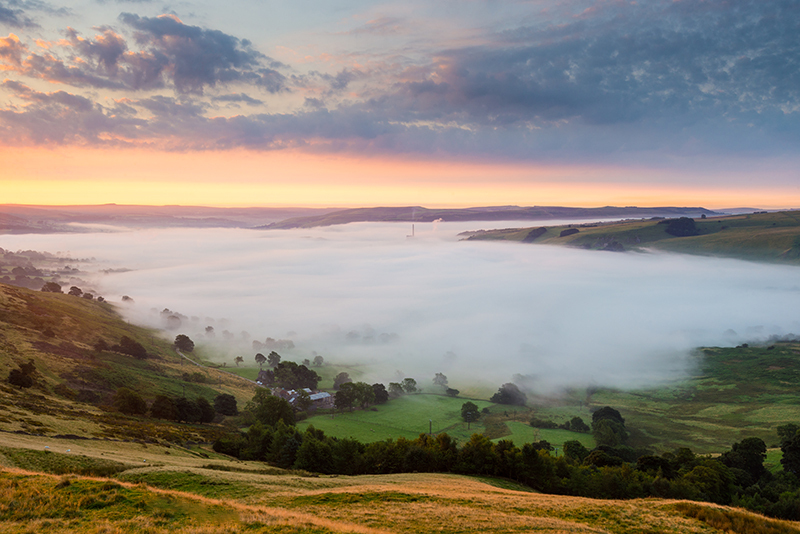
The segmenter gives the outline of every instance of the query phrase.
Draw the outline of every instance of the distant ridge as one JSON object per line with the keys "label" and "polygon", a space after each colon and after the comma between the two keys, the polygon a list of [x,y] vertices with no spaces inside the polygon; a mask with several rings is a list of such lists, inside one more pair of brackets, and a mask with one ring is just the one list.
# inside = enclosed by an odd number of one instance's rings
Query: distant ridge
{"label": "distant ridge", "polygon": [[276,229],[307,228],[359,222],[430,222],[440,219],[450,222],[459,221],[492,221],[577,219],[672,217],[688,216],[692,217],[717,215],[716,212],[700,207],[618,207],[610,206],[594,208],[585,208],[550,206],[537,206],[527,207],[511,206],[477,207],[458,209],[430,209],[419,206],[381,207],[340,210],[320,215],[291,218],[256,228],[263,229]]}
{"label": "distant ridge", "polygon": [[599,219],[699,216],[711,216],[721,214],[701,207],[618,207],[610,206],[591,208],[548,206],[523,207],[510,205],[473,207],[454,209],[433,209],[420,206],[357,208],[353,209],[323,208],[225,208],[196,206],[94,205],[39,206],[6,204],[0,206],[0,234],[51,233],[69,233],[97,231],[113,231],[113,227],[140,228],[230,228],[275,229],[305,228],[361,222],[430,222],[440,219],[447,221],[514,221],[568,219]]}

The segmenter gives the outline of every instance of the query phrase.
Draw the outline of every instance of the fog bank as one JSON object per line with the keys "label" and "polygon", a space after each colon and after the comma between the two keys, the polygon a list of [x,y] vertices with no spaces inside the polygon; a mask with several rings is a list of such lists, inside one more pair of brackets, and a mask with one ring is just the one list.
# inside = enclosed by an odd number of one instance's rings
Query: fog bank
{"label": "fog bank", "polygon": [[[291,339],[296,347],[278,353],[296,362],[320,353],[328,362],[365,362],[373,365],[370,378],[387,382],[401,375],[412,376],[425,388],[435,372],[444,372],[456,388],[467,380],[499,385],[519,373],[532,388],[547,391],[570,385],[640,386],[679,376],[690,368],[689,350],[701,345],[732,345],[800,331],[797,309],[800,270],[796,267],[677,255],[596,252],[541,245],[456,241],[456,233],[469,229],[516,226],[512,223],[444,223],[416,224],[414,239],[408,224],[364,223],[313,229],[270,231],[215,229],[167,229],[94,234],[1,236],[0,247],[12,250],[29,249],[68,253],[74,257],[96,257],[105,269],[126,267],[133,271],[98,275],[95,284],[108,301],[119,302],[122,295],[131,295],[137,304],[121,308],[134,321],[159,325],[159,315],[150,311],[167,308],[188,316],[171,336],[182,332],[202,344],[206,325],[215,328],[214,342],[231,358],[239,354],[252,363],[251,340]],[[236,340],[224,339],[223,329],[232,333]]]}

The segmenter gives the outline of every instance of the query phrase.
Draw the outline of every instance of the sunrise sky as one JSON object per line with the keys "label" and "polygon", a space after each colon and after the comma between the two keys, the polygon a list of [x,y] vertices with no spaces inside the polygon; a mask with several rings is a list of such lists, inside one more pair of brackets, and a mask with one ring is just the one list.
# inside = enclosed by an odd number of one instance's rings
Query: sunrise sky
{"label": "sunrise sky", "polygon": [[308,1],[0,0],[0,204],[168,204],[233,206],[482,205],[689,205],[710,207],[800,207],[800,6],[795,0],[660,0],[638,1],[500,0]]}

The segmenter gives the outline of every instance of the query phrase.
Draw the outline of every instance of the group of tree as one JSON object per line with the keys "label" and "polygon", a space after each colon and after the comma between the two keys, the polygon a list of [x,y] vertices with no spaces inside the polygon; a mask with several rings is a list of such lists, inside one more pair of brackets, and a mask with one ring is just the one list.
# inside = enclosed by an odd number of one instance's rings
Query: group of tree
{"label": "group of tree", "polygon": [[530,420],[530,425],[535,428],[546,429],[560,429],[582,433],[587,433],[591,431],[591,428],[578,416],[576,416],[571,419],[561,424],[548,420],[540,419],[535,417]]}
{"label": "group of tree", "polygon": [[117,390],[112,399],[112,405],[119,412],[130,415],[145,415],[149,412],[151,417],[170,421],[190,423],[209,423],[213,421],[217,411],[224,415],[234,415],[238,414],[235,398],[227,394],[221,394],[216,396],[213,407],[205,397],[198,397],[194,400],[183,397],[173,397],[166,395],[157,395],[149,406],[139,393],[129,388],[122,387]]}
{"label": "group of tree", "polygon": [[681,217],[676,219],[668,219],[660,221],[658,224],[666,224],[667,226],[665,232],[676,237],[696,236],[700,233],[693,218]]}
{"label": "group of tree", "polygon": [[[716,457],[698,455],[685,447],[658,455],[624,445],[601,445],[590,451],[577,441],[565,442],[562,456],[552,456],[553,447],[545,441],[517,446],[509,440],[492,441],[480,434],[474,434],[463,446],[444,433],[433,436],[422,434],[415,440],[400,438],[364,444],[352,439],[333,438],[310,426],[304,433],[293,427],[293,413],[287,402],[265,394],[276,407],[257,417],[247,431],[219,439],[214,445],[215,451],[247,460],[260,460],[277,466],[321,473],[350,475],[413,472],[435,472],[498,476],[515,480],[542,492],[595,498],[624,499],[652,497],[704,501],[745,507],[767,515],[794,520],[800,519],[800,434],[797,425],[781,427],[784,471],[774,475],[764,468],[767,447],[760,438],[748,438],[733,444],[730,450]],[[605,421],[625,425],[613,409],[603,410],[594,425],[609,428]],[[465,402],[464,414],[478,413],[477,406],[471,407]],[[283,405],[284,417],[275,417],[278,405]]]}
{"label": "group of tree", "polygon": [[415,379],[406,377],[400,382],[390,382],[388,388],[389,397],[396,398],[404,395],[418,392],[417,383]]}
{"label": "group of tree", "polygon": [[370,384],[363,382],[351,382],[342,383],[334,397],[334,404],[337,409],[341,410],[348,409],[352,410],[356,406],[366,408],[374,404],[382,404],[388,402],[389,398],[389,394],[384,385],[380,383]]}
{"label": "group of tree", "polygon": [[[67,294],[74,296],[81,297],[88,300],[91,300],[95,298],[93,294],[89,292],[85,292],[80,288],[76,286],[71,286]],[[104,298],[98,295],[97,300],[100,302],[104,302]]]}
{"label": "group of tree", "polygon": [[276,364],[274,369],[264,371],[261,375],[262,377],[262,384],[268,387],[279,387],[285,389],[300,389],[307,388],[312,390],[316,390],[321,377],[314,371],[310,369],[305,365],[289,361],[283,361]]}
{"label": "group of tree", "polygon": [[518,386],[512,383],[505,383],[498,390],[490,399],[491,402],[500,404],[524,406],[527,400],[526,396],[518,387]]}

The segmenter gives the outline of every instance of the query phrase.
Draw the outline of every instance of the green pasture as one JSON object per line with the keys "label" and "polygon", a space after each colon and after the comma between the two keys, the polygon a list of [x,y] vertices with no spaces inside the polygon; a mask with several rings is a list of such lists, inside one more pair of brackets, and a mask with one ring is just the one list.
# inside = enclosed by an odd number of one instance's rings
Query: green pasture
{"label": "green pasture", "polygon": [[404,437],[412,440],[432,428],[433,433],[445,432],[459,440],[467,440],[472,433],[482,432],[483,426],[481,421],[471,424],[468,431],[466,423],[462,421],[460,411],[463,404],[468,401],[474,402],[480,409],[495,406],[487,401],[457,398],[428,394],[417,394],[404,396],[366,410],[356,410],[349,412],[312,416],[297,425],[302,431],[310,425],[322,430],[329,436],[344,438],[354,438],[363,442],[371,442],[393,438]]}
{"label": "green pasture", "polygon": [[800,422],[800,392],[797,388],[800,378],[800,346],[796,343],[775,343],[770,345],[730,348],[708,348],[697,351],[697,369],[695,375],[682,382],[653,389],[631,391],[613,390],[601,390],[593,393],[590,400],[593,406],[611,405],[623,414],[635,445],[651,447],[660,451],[681,447],[689,447],[701,453],[718,452],[747,437],[760,437],[770,447],[778,444],[777,426],[791,422]]}

